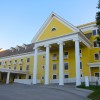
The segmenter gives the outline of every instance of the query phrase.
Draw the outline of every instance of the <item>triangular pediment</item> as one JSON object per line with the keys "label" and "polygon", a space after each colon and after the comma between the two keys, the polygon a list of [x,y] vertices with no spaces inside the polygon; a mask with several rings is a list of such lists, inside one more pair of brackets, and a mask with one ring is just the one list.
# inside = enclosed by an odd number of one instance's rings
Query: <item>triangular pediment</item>
{"label": "triangular pediment", "polygon": [[73,34],[80,31],[79,30],[79,29],[74,26],[68,22],[57,15],[58,14],[52,13],[48,18],[41,28],[33,39],[32,42],[32,43],[35,42],[46,40],[48,39],[57,37],[62,36],[68,34]]}

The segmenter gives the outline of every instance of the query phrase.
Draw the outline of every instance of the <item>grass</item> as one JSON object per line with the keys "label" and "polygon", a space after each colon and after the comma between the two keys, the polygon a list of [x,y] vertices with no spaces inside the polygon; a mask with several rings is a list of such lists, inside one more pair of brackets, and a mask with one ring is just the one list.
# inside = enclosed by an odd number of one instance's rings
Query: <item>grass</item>
{"label": "grass", "polygon": [[89,90],[93,90],[94,92],[89,95],[88,98],[92,99],[93,100],[100,100],[100,86],[98,86],[90,85],[89,87],[85,87],[85,85],[80,85],[82,86],[78,86],[78,88],[89,89]]}

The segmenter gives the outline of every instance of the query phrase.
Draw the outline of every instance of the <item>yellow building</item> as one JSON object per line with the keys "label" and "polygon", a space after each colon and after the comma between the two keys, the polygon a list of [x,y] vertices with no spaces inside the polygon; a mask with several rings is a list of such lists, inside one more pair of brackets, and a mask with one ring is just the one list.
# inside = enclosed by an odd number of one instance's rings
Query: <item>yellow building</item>
{"label": "yellow building", "polygon": [[52,12],[43,25],[37,33],[35,37],[32,39],[31,44],[25,45],[27,44],[23,44],[23,46],[16,46],[15,48],[11,47],[10,49],[0,52],[0,81],[8,83],[13,81],[21,83],[26,83],[35,84],[39,83],[46,84],[55,83],[59,83],[59,85],[64,85],[64,83],[71,83],[76,82],[77,86],[81,84],[81,82],[84,82],[84,77],[87,76],[89,77],[90,81],[92,81],[92,77],[100,77],[100,44],[99,46],[95,38],[98,36],[97,28],[95,22],[90,23],[78,26],[77,27],[73,25],[56,14]]}

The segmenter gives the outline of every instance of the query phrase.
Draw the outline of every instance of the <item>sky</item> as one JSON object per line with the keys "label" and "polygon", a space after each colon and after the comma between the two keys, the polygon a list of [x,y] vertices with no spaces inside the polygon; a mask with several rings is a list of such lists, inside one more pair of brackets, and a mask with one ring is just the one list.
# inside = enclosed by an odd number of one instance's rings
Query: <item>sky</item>
{"label": "sky", "polygon": [[97,7],[98,0],[0,0],[0,48],[6,49],[10,49],[10,47],[15,47],[18,45],[23,45],[23,43],[27,44],[31,43],[31,41],[37,32],[43,24],[52,11],[56,13],[63,18],[68,21],[72,24],[76,26],[82,24],[84,24],[90,22],[95,21],[95,17],[97,10],[96,5]]}

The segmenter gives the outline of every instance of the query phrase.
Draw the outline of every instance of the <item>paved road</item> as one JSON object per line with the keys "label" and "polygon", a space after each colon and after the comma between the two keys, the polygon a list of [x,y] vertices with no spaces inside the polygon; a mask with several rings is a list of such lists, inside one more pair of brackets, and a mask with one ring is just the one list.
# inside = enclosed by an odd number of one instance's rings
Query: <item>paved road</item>
{"label": "paved road", "polygon": [[26,85],[16,84],[11,84],[9,85],[0,85],[0,100],[89,100],[85,97],[80,95],[74,94],[76,93],[72,93],[68,91],[63,91],[65,90],[60,89],[61,87],[57,89],[57,87],[55,88],[50,87],[52,86],[48,87],[50,86],[45,87],[47,86],[34,85],[36,86],[32,85],[30,86]]}

